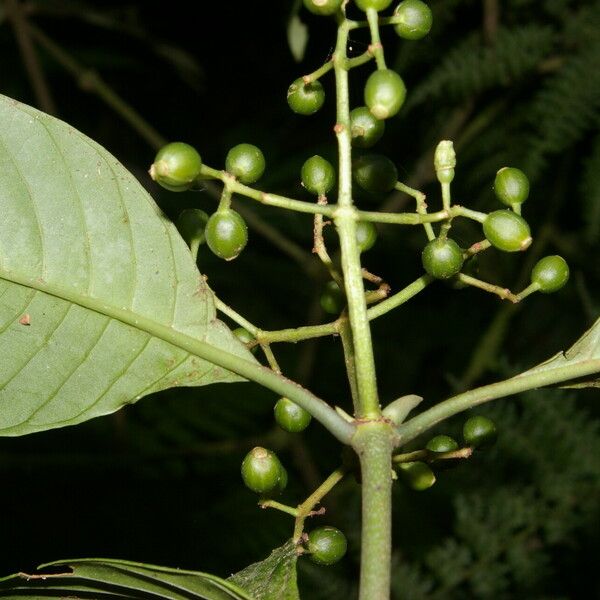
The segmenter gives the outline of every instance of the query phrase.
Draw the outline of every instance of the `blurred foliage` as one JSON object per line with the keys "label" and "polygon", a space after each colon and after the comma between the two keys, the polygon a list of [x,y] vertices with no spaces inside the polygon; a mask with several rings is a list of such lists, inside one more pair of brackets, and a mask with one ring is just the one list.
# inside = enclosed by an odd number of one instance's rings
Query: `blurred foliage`
{"label": "blurred foliage", "polygon": [[[459,160],[452,192],[457,201],[479,211],[496,208],[491,185],[496,171],[506,165],[522,168],[532,179],[532,192],[523,212],[533,228],[534,244],[525,256],[486,252],[478,262],[478,277],[520,290],[537,256],[561,253],[571,265],[572,283],[556,296],[534,296],[518,307],[506,306],[479,291],[435,284],[405,306],[373,323],[382,402],[406,393],[420,393],[430,405],[460,389],[509,376],[569,346],[600,313],[600,2],[596,0],[433,0],[434,29],[422,42],[399,42],[391,30],[382,33],[389,63],[403,74],[409,91],[407,104],[377,147],[397,163],[401,178],[427,192],[431,208],[441,203],[429,156],[438,139],[454,138]],[[277,448],[291,475],[285,500],[299,502],[338,462],[339,448],[316,423],[298,438],[276,430],[272,418],[273,394],[246,383],[165,392],[112,416],[69,429],[0,441],[1,500],[0,565],[2,573],[31,569],[40,562],[71,556],[107,556],[227,574],[265,557],[291,534],[289,517],[256,508],[256,499],[242,487],[238,466],[247,449],[259,442]],[[497,448],[443,474],[428,493],[396,489],[394,595],[399,600],[471,598],[585,599],[600,594],[594,566],[599,552],[600,460],[598,389],[573,394],[543,391],[499,402],[480,411],[497,420],[500,436]],[[199,17],[184,2],[29,0],[21,4],[27,18],[84,67],[95,71],[167,139],[194,143],[208,165],[219,168],[229,147],[240,142],[256,143],[265,151],[268,167],[260,186],[309,200],[299,183],[299,167],[313,153],[335,157],[333,89],[330,77],[324,80],[329,99],[321,112],[308,119],[291,114],[284,99],[289,82],[325,61],[333,49],[334,24],[301,11],[296,14],[310,29],[303,60],[297,64],[288,47],[289,19],[299,4],[288,0],[257,9],[255,3],[202,4]],[[247,251],[227,265],[201,249],[198,265],[220,297],[264,329],[277,329],[325,319],[314,303],[325,280],[312,255],[312,225],[309,217],[250,205],[246,207],[303,249],[303,265],[253,229]],[[39,45],[37,54],[59,116],[103,144],[140,178],[170,217],[193,205],[210,212],[216,203],[209,191],[169,194],[152,185],[145,173],[155,151],[81,81],[76,81]],[[307,599],[353,598],[359,554],[359,485],[348,480],[325,501],[329,514],[318,522],[340,526],[349,537],[349,558],[328,570],[300,560],[300,584]],[[275,349],[284,372],[301,380],[327,400],[349,409],[348,392],[338,338]],[[397,290],[419,276],[423,229],[383,226],[376,246],[365,256],[365,265]],[[37,105],[4,3],[0,3],[0,93]],[[405,196],[379,197],[357,194],[357,202],[368,209],[412,209]],[[461,245],[476,241],[481,234],[468,222],[452,229]],[[370,66],[352,73],[353,105],[362,103],[361,87]],[[354,32],[351,53],[361,54],[369,43],[363,32]],[[457,417],[439,431],[457,435],[463,419]],[[488,10],[499,6],[498,19]]]}

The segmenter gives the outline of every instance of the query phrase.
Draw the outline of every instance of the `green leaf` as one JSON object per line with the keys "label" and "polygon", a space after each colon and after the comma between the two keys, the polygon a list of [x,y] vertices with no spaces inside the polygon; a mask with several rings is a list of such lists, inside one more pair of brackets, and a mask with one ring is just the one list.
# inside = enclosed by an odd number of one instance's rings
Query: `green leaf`
{"label": "green leaf", "polygon": [[300,600],[297,584],[297,545],[290,539],[286,544],[279,548],[275,549],[267,559],[253,564],[232,576],[228,580],[249,591],[256,600]]}
{"label": "green leaf", "polygon": [[[533,368],[519,375],[518,377],[526,376],[532,374],[551,371],[556,369],[585,367],[587,364],[591,367],[590,371],[600,372],[600,319],[598,319],[590,329],[586,331],[572,347],[566,351],[558,353],[549,359]],[[585,381],[579,381],[573,384],[563,385],[560,387],[574,387],[579,388],[600,386],[600,376],[594,379]],[[568,381],[568,376],[562,380]],[[574,379],[578,374],[574,373]]]}
{"label": "green leaf", "polygon": [[216,317],[213,296],[176,228],[163,214],[135,178],[106,150],[63,122],[0,95],[0,373],[0,435],[14,436],[73,424],[113,412],[153,392],[176,386],[196,386],[241,379],[177,346],[172,338],[179,336],[200,341],[255,363],[250,353]]}
{"label": "green leaf", "polygon": [[256,600],[235,584],[205,573],[167,568],[126,561],[107,559],[77,559],[59,561],[43,565],[39,568],[52,567],[53,574],[31,574],[20,573],[0,578],[0,598],[41,598],[55,597],[82,598],[166,598],[174,600],[194,599],[217,600]]}
{"label": "green leaf", "polygon": [[296,62],[301,62],[304,56],[309,37],[308,28],[300,18],[297,13],[300,8],[300,3],[297,4],[288,21],[287,30],[287,35],[288,45],[293,56]]}

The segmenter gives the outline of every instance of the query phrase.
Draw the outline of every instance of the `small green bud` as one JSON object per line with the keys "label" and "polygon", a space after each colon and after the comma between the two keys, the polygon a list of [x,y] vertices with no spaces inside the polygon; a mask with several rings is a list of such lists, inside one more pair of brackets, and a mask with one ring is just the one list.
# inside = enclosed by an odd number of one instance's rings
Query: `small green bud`
{"label": "small green bud", "polygon": [[454,150],[452,141],[445,140],[440,142],[436,148],[434,156],[434,165],[438,181],[441,183],[451,183],[455,174],[456,158],[456,154]]}

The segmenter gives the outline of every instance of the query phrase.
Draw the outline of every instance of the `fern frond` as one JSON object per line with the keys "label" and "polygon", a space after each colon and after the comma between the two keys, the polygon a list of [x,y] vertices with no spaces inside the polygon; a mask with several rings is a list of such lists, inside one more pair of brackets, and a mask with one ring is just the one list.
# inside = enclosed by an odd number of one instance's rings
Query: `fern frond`
{"label": "fern frond", "polygon": [[541,59],[545,57],[552,46],[554,34],[552,28],[536,25],[530,25],[511,29],[501,28],[498,32],[495,44],[489,47],[484,44],[481,34],[477,33],[467,37],[462,43],[449,52],[438,68],[420,85],[409,94],[407,107],[413,107],[429,99],[442,97],[448,100],[458,100],[500,86],[507,86],[523,77],[538,65]]}

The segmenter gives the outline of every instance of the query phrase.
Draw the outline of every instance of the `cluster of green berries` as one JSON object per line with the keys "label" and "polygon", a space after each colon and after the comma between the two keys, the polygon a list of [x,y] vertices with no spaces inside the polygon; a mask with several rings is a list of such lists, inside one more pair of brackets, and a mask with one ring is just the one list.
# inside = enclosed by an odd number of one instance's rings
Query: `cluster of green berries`
{"label": "cluster of green berries", "polygon": [[[222,259],[231,260],[237,257],[246,246],[248,239],[247,225],[241,215],[227,206],[223,206],[204,221],[203,212],[184,211],[178,221],[178,228],[190,246],[192,241],[199,243],[206,243],[211,251]],[[173,142],[160,149],[150,169],[151,178],[168,190],[177,192],[189,190],[202,178],[202,161],[200,155],[191,145],[180,142]],[[242,143],[230,149],[226,157],[225,170],[244,185],[255,183],[265,171],[265,158],[260,149],[252,144]]]}
{"label": "cluster of green berries", "polygon": [[[463,426],[463,440],[465,446],[474,449],[485,449],[493,445],[497,438],[497,430],[494,422],[486,417],[478,415],[466,420]],[[417,491],[423,491],[433,486],[436,480],[435,472],[427,462],[419,461],[400,463],[396,465],[398,473],[404,482],[411,488]],[[446,458],[435,461],[435,453],[447,453],[459,450],[459,443],[453,438],[446,435],[437,435],[427,442],[425,449],[432,454],[433,464],[438,471],[457,465],[456,460]]]}
{"label": "cluster of green berries", "polygon": [[[264,499],[279,495],[286,487],[288,480],[287,472],[274,452],[262,447],[254,447],[245,457],[242,462],[241,469],[242,478],[246,486]],[[329,525],[312,530],[308,534],[305,541],[305,552],[313,562],[323,565],[330,565],[336,563],[345,555],[347,548],[347,541],[345,535],[339,530]]]}

